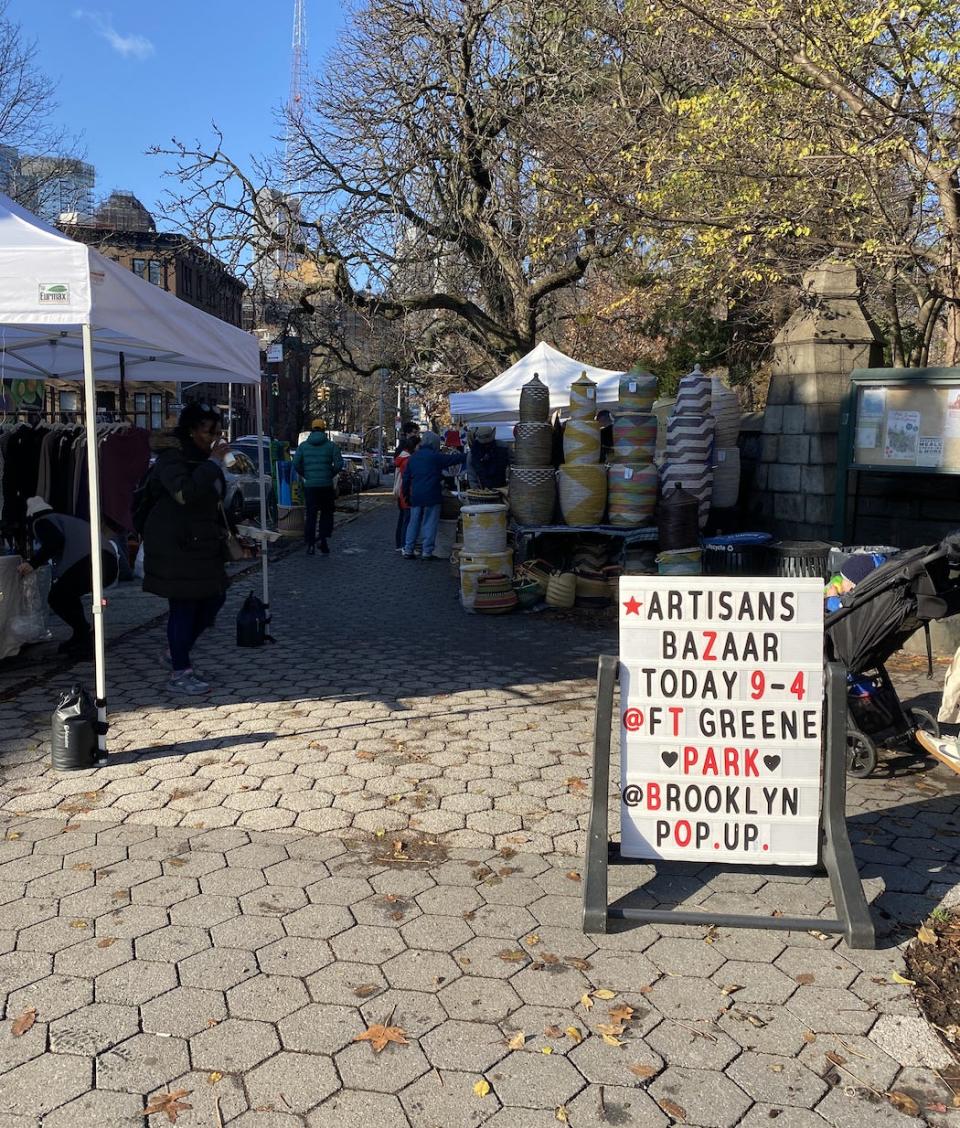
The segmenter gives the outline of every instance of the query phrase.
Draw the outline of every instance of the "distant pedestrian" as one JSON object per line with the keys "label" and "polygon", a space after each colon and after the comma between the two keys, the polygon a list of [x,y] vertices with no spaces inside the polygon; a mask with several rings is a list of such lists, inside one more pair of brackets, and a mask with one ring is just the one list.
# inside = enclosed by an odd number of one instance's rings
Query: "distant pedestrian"
{"label": "distant pedestrian", "polygon": [[403,424],[395,453],[395,458],[402,452],[404,441],[415,437],[419,442],[420,432],[420,428],[418,424],[412,421],[408,421]]}
{"label": "distant pedestrian", "polygon": [[204,402],[185,405],[174,432],[176,444],[160,451],[148,480],[148,508],[143,528],[144,556],[143,590],[167,598],[169,606],[167,633],[172,674],[168,688],[175,693],[194,695],[206,693],[210,687],[192,667],[191,652],[199,637],[213,626],[224,601],[227,584],[226,519],[223,508],[226,484],[221,464],[230,447],[221,437],[221,417],[217,410]]}
{"label": "distant pedestrian", "polygon": [[422,538],[422,556],[423,560],[442,559],[433,555],[438,531],[441,506],[443,469],[460,464],[466,459],[462,451],[442,455],[440,436],[432,431],[421,435],[420,446],[411,456],[403,471],[403,494],[411,508],[403,554],[405,559],[415,559],[415,548],[418,538]]}
{"label": "distant pedestrian", "polygon": [[[42,496],[28,498],[25,506],[29,532],[36,547],[29,560],[20,564],[17,571],[21,577],[28,575],[46,563],[53,563],[53,580],[48,597],[48,603],[52,611],[71,628],[71,637],[59,645],[59,651],[75,658],[89,657],[93,651],[93,641],[84,610],[84,598],[92,593],[91,538],[90,523],[72,516],[57,514]],[[101,537],[101,550],[103,587],[108,587],[115,582],[118,572],[118,556],[112,544],[106,537]]]}
{"label": "distant pedestrian", "polygon": [[319,531],[319,545],[322,554],[329,554],[329,539],[333,531],[334,513],[337,490],[337,476],[344,464],[339,447],[328,437],[326,422],[316,418],[311,425],[311,431],[306,441],[298,447],[293,459],[294,468],[304,481],[305,511],[304,537],[307,555],[314,555]]}
{"label": "distant pedestrian", "polygon": [[395,458],[395,470],[394,493],[398,507],[398,517],[395,536],[395,546],[397,551],[402,553],[411,512],[411,508],[404,495],[403,488],[403,471],[409,459],[420,443],[420,437],[418,433],[402,440],[400,448]]}
{"label": "distant pedestrian", "polygon": [[493,489],[505,486],[507,482],[507,470],[509,463],[509,454],[506,447],[496,441],[496,428],[491,425],[483,425],[476,428],[471,438],[469,463],[467,469],[470,485],[478,488]]}

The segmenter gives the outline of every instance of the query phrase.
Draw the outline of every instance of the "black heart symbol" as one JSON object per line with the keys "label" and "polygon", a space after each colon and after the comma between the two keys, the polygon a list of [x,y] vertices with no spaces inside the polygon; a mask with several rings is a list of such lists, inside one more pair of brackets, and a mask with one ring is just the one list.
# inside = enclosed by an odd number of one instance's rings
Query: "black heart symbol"
{"label": "black heart symbol", "polygon": [[678,759],[678,752],[664,751],[661,754],[661,759],[668,768],[672,768]]}
{"label": "black heart symbol", "polygon": [[781,756],[773,756],[767,755],[763,757],[764,765],[772,772],[778,767],[781,761]]}

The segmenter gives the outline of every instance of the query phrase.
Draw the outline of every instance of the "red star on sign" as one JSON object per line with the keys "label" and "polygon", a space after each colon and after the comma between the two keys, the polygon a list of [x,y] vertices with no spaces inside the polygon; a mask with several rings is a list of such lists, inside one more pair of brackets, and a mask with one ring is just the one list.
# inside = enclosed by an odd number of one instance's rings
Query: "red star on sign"
{"label": "red star on sign", "polygon": [[625,605],[627,615],[634,614],[639,616],[640,612],[640,608],[642,605],[642,601],[637,601],[635,597],[631,597],[630,600],[624,602],[624,607]]}

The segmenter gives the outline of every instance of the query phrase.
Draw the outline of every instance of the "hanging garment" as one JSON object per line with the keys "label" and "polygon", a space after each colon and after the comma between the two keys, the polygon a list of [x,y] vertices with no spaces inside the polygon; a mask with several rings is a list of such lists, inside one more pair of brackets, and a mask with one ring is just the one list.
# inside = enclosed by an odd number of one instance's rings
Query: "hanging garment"
{"label": "hanging garment", "polygon": [[133,529],[131,506],[134,491],[149,467],[150,452],[148,432],[141,428],[132,427],[112,431],[106,435],[100,447],[99,458],[101,501],[102,515],[122,530],[129,531]]}

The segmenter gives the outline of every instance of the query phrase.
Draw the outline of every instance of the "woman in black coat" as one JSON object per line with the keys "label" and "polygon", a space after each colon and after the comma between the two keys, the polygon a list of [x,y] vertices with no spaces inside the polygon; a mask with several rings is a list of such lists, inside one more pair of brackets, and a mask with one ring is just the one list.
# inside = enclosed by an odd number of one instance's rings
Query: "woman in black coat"
{"label": "woman in black coat", "polygon": [[212,626],[226,598],[226,528],[222,507],[227,485],[220,465],[229,447],[221,439],[220,414],[206,404],[192,403],[183,408],[175,433],[178,444],[160,453],[151,472],[148,497],[151,503],[144,527],[144,590],[169,600],[168,637],[172,676],[168,687],[176,693],[203,694],[210,688],[191,667],[190,652],[200,635]]}

